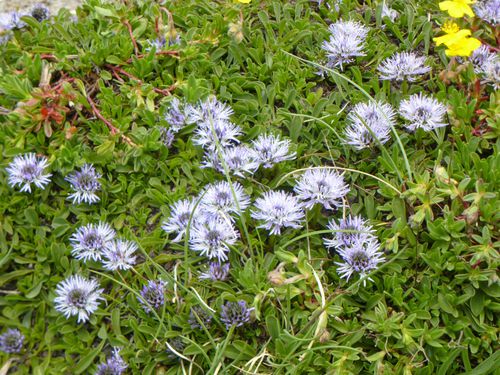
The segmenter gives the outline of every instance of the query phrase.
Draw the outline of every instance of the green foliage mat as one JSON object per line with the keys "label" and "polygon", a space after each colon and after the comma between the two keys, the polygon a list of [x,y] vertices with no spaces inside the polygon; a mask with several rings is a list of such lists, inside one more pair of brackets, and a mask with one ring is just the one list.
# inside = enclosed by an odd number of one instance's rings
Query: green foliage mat
{"label": "green foliage mat", "polygon": [[[498,92],[481,82],[465,59],[451,59],[431,41],[443,16],[433,2],[396,1],[390,5],[400,13],[393,23],[382,15],[382,4],[345,0],[338,9],[311,1],[252,1],[249,5],[226,1],[168,1],[162,6],[146,0],[104,2],[89,0],[78,10],[76,20],[65,9],[43,23],[25,16],[26,27],[12,31],[10,40],[0,46],[0,327],[19,329],[26,339],[19,354],[0,353],[1,374],[92,374],[116,346],[132,374],[489,374],[498,366],[499,259],[498,250]],[[230,177],[242,184],[253,201],[269,189],[290,191],[306,167],[329,166],[342,173],[350,189],[341,208],[331,211],[315,205],[302,229],[287,229],[277,236],[257,227],[249,209],[234,223],[242,235],[229,252],[230,274],[225,282],[198,278],[206,269],[206,258],[190,250],[188,241],[175,243],[161,228],[174,202],[200,193],[206,184],[230,178],[210,168],[200,168],[204,150],[192,142],[193,126],[182,128],[169,148],[164,143],[162,129],[170,127],[164,117],[174,96],[193,104],[212,95],[234,108],[231,120],[243,129],[242,141],[249,143],[262,133],[273,133],[290,140],[296,157],[246,178]],[[376,98],[397,107],[402,99],[419,92],[431,94],[447,106],[447,126],[432,132],[407,132],[400,118],[389,142],[358,151],[343,142],[346,116],[354,104]],[[353,214],[366,218],[374,228],[386,260],[364,280],[356,275],[345,281],[337,272],[341,258],[324,247],[328,220]],[[79,226],[105,221],[124,238],[138,242],[137,263],[132,269],[110,272],[98,262],[80,262],[71,255],[70,237]],[[370,29],[365,48],[366,55],[340,69],[317,74],[326,60],[320,45],[329,37],[328,25],[340,19],[360,21]],[[99,281],[104,299],[88,322],[79,323],[55,310],[56,285],[76,273]],[[31,152],[48,157],[51,183],[28,194],[10,186],[5,169],[15,156]],[[426,57],[431,72],[416,82],[397,83],[380,80],[376,67],[395,52],[412,50]],[[71,186],[64,177],[89,162],[102,174],[98,204],[74,204],[67,199]],[[166,281],[166,304],[153,313],[147,313],[137,298],[148,279]],[[227,329],[221,321],[221,306],[242,299],[253,309],[249,323]],[[189,321],[194,305],[212,317],[212,324],[193,328]],[[159,51],[147,47],[160,34],[173,43]],[[479,36],[494,42],[497,30],[485,27]]]}

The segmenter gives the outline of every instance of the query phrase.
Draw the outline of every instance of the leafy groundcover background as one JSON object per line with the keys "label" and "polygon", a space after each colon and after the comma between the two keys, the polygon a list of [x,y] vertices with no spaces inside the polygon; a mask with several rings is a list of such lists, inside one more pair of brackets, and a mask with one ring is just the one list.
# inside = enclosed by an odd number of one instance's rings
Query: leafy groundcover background
{"label": "leafy groundcover background", "polygon": [[[167,1],[163,6],[147,1],[104,2],[89,0],[77,11],[77,20],[64,10],[41,24],[28,16],[25,28],[14,31],[10,41],[0,46],[0,313],[1,332],[17,327],[26,337],[21,353],[0,355],[5,370],[13,374],[92,374],[117,346],[131,373],[258,374],[335,374],[382,373],[426,374],[491,373],[498,362],[498,200],[498,93],[478,80],[470,66],[449,58],[431,42],[444,18],[434,2],[395,1],[390,5],[400,13],[394,22],[381,16],[382,4],[344,0],[338,10],[309,1],[253,1],[249,4],[196,1]],[[227,282],[198,279],[207,262],[182,243],[174,243],[160,227],[169,215],[169,205],[182,198],[198,194],[204,185],[225,178],[213,169],[200,168],[204,150],[191,142],[192,127],[179,132],[170,148],[162,142],[160,127],[170,127],[163,117],[173,96],[194,103],[212,94],[235,109],[231,119],[245,131],[241,139],[248,143],[262,133],[273,132],[290,139],[297,158],[239,180],[253,200],[269,189],[292,190],[298,169],[314,166],[340,167],[350,188],[343,208],[335,211],[312,209],[302,230],[285,230],[277,237],[257,228],[248,211],[235,225],[245,233],[230,256],[231,272]],[[361,89],[396,106],[412,93],[431,93],[448,107],[447,126],[434,133],[406,132],[400,124],[396,129],[399,139],[359,152],[343,144],[342,137],[347,109],[367,99]],[[386,259],[365,285],[359,278],[340,279],[337,273],[338,254],[329,253],[322,243],[328,219],[359,213],[373,224]],[[71,256],[69,238],[80,225],[105,220],[123,237],[139,243],[138,262],[132,271],[108,272],[98,263],[85,264]],[[328,25],[339,19],[356,19],[370,28],[363,57],[346,66],[341,75],[316,73],[325,59],[320,44],[329,37]],[[88,323],[67,319],[54,309],[55,285],[74,273],[98,279],[106,297]],[[31,151],[48,157],[53,180],[46,189],[24,194],[8,185],[5,169],[15,156]],[[380,80],[376,69],[380,61],[397,51],[412,50],[424,55],[432,69],[427,77],[409,85]],[[85,162],[92,163],[102,175],[98,205],[73,205],[67,199],[70,184],[63,178]],[[136,298],[146,280],[160,278],[167,282],[167,303],[156,315],[146,313]],[[221,306],[228,301],[244,300],[254,308],[250,323],[228,331],[220,321]],[[213,325],[194,329],[188,321],[193,306],[212,308]],[[146,48],[160,34],[177,41],[159,54]],[[495,43],[495,28],[483,27],[480,37]],[[44,105],[61,114],[47,119]],[[118,129],[115,135],[102,117]],[[471,20],[476,31],[480,20]]]}

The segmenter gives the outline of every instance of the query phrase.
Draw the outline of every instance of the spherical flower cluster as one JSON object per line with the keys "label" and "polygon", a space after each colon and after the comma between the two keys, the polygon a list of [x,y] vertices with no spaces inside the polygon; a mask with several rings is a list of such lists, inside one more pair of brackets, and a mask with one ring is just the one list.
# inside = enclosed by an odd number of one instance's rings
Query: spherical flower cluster
{"label": "spherical flower cluster", "polygon": [[446,107],[435,99],[421,94],[415,94],[400,103],[399,114],[407,121],[406,128],[411,131],[415,131],[416,129],[420,128],[426,131],[430,131],[437,128],[448,125],[444,121],[444,117],[446,113]]}
{"label": "spherical flower cluster", "polygon": [[229,273],[230,265],[229,263],[223,263],[217,261],[211,262],[209,264],[208,270],[200,274],[199,279],[204,279],[214,281],[225,281],[228,277]]}
{"label": "spherical flower cluster", "polygon": [[338,252],[342,259],[342,262],[334,262],[340,267],[336,270],[340,277],[349,280],[354,273],[358,273],[361,279],[365,279],[369,272],[379,267],[377,266],[385,260],[381,251],[380,253],[380,245],[377,240],[370,238],[363,241],[359,240],[355,241],[352,245],[339,248]]}
{"label": "spherical flower cluster", "polygon": [[265,168],[271,168],[273,165],[283,161],[296,159],[296,152],[290,152],[290,140],[283,140],[278,136],[270,134],[261,134],[257,139],[252,142],[252,151],[254,155],[254,160]]}
{"label": "spherical flower cluster", "polygon": [[229,330],[232,326],[239,327],[250,321],[251,313],[255,308],[248,308],[246,301],[241,300],[237,302],[228,302],[222,306],[221,317],[221,322],[227,327],[225,328]]}
{"label": "spherical flower cluster", "polygon": [[489,23],[494,26],[500,25],[500,0],[480,0],[475,2],[473,6],[476,16]]}
{"label": "spherical flower cluster", "polygon": [[321,48],[326,51],[326,55],[327,59],[326,66],[333,69],[339,66],[342,70],[344,65],[353,61],[355,57],[364,56],[364,46],[366,37],[368,33],[368,29],[360,23],[355,21],[344,21],[340,20],[329,26],[330,36],[329,41],[324,41]]}
{"label": "spherical flower cluster", "polygon": [[495,90],[500,89],[500,58],[498,54],[491,52],[487,46],[483,45],[472,53],[470,60],[473,66],[475,73],[481,77],[481,82],[487,84],[491,84]]}
{"label": "spherical flower cluster", "polygon": [[123,374],[128,367],[127,363],[123,359],[120,355],[120,348],[114,348],[111,356],[106,359],[106,362],[99,364],[95,375],[119,375]]}
{"label": "spherical flower cluster", "polygon": [[213,184],[207,185],[202,193],[201,205],[200,209],[205,213],[212,216],[226,218],[231,218],[231,213],[239,216],[250,205],[250,198],[244,191],[243,186],[237,182],[230,184],[226,181],[222,181]]}
{"label": "spherical flower cluster", "polygon": [[176,202],[170,206],[170,216],[168,220],[163,223],[162,228],[165,232],[170,233],[175,233],[178,235],[171,241],[176,242],[181,241],[185,235],[187,231],[188,227],[192,226],[194,220],[194,214],[196,205],[196,201],[191,198],[183,199]]}
{"label": "spherical flower cluster", "polygon": [[106,247],[103,252],[103,258],[102,263],[104,268],[111,271],[120,270],[126,270],[130,269],[134,265],[136,261],[136,257],[134,254],[138,248],[138,244],[133,241],[131,241],[120,239],[114,239],[108,243]]}
{"label": "spherical flower cluster", "polygon": [[377,70],[381,73],[380,79],[385,80],[402,81],[406,79],[407,81],[411,82],[415,81],[417,77],[427,73],[430,71],[430,67],[425,65],[425,57],[420,57],[411,52],[404,52],[400,53],[397,53],[390,57],[382,61]]}
{"label": "spherical flower cluster", "polygon": [[150,280],[143,288],[140,293],[141,297],[138,297],[138,299],[141,304],[146,312],[151,312],[151,307],[156,310],[160,309],[165,303],[165,299],[166,283],[161,280]]}
{"label": "spherical flower cluster", "polygon": [[343,177],[337,172],[333,170],[325,168],[318,168],[316,169],[308,169],[296,183],[294,190],[298,198],[302,201],[305,208],[310,209],[317,203],[322,205],[327,209],[334,209],[342,205],[342,199],[349,191],[349,187],[345,183]]}
{"label": "spherical flower cluster", "polygon": [[333,220],[329,222],[328,227],[333,233],[333,238],[324,239],[325,246],[336,251],[340,256],[343,261],[335,263],[340,267],[336,270],[340,277],[349,280],[354,273],[358,273],[363,280],[369,272],[377,268],[379,263],[384,261],[383,253],[379,251],[380,245],[374,234],[373,228],[362,218],[358,216],[354,217],[350,216],[345,219],[341,219],[338,223]]}
{"label": "spherical flower cluster", "polygon": [[70,240],[72,247],[71,253],[76,259],[86,261],[90,260],[97,261],[101,260],[104,251],[108,245],[114,238],[116,234],[114,230],[106,223],[99,222],[99,224],[89,224],[78,228],[76,232],[71,236]]}
{"label": "spherical flower cluster", "polygon": [[345,142],[350,145],[359,150],[378,143],[385,144],[390,138],[391,128],[395,126],[395,112],[390,104],[379,101],[371,101],[367,103],[359,103],[354,106],[347,116],[348,125],[345,130]]}
{"label": "spherical flower cluster", "polygon": [[44,156],[37,156],[33,153],[29,153],[24,155],[16,156],[6,169],[9,176],[8,183],[13,187],[20,184],[21,188],[20,191],[23,192],[27,191],[31,193],[32,184],[43,190],[50,181],[51,174],[45,171],[48,166],[48,159]]}
{"label": "spherical flower cluster", "polygon": [[73,201],[73,203],[79,203],[84,202],[90,204],[97,203],[100,199],[95,193],[101,189],[101,184],[98,179],[102,177],[102,175],[96,171],[92,164],[84,164],[80,171],[76,171],[67,176],[65,179],[69,182],[74,193],[68,196],[68,199]]}
{"label": "spherical flower cluster", "polygon": [[368,222],[360,216],[349,216],[344,219],[340,219],[338,224],[334,219],[330,220],[327,227],[332,231],[333,236],[332,238],[324,239],[324,243],[326,247],[335,249],[350,246],[357,241],[364,241],[369,238],[375,238],[374,233],[375,232],[372,226],[368,224]]}
{"label": "spherical flower cluster", "polygon": [[270,234],[280,234],[282,229],[286,227],[299,228],[303,225],[301,223],[305,215],[302,206],[297,197],[283,191],[270,191],[265,193],[262,197],[258,198],[255,203],[255,208],[251,214],[253,218],[262,222],[257,228],[264,228],[270,231]]}
{"label": "spherical flower cluster", "polygon": [[230,246],[235,244],[238,238],[238,234],[229,220],[218,217],[209,217],[205,220],[195,222],[195,223],[192,229],[189,242],[190,242],[190,249],[201,254],[200,255],[208,257],[210,259],[216,259],[221,262],[227,260],[227,254],[230,250]]}
{"label": "spherical flower cluster", "polygon": [[18,329],[8,329],[7,331],[0,335],[0,351],[7,353],[18,353],[21,351],[25,337]]}
{"label": "spherical flower cluster", "polygon": [[102,300],[101,294],[104,290],[99,288],[99,283],[95,280],[88,280],[78,275],[73,275],[58,284],[56,290],[57,297],[54,300],[56,309],[64,314],[68,318],[71,316],[78,315],[78,323],[89,320],[89,315],[96,311],[99,304],[99,300]]}

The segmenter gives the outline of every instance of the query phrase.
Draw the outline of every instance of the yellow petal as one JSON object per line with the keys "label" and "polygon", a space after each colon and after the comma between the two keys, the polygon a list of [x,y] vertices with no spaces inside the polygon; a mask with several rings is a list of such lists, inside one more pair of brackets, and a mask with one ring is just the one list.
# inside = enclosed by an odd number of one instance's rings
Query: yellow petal
{"label": "yellow petal", "polygon": [[439,8],[444,11],[447,11],[451,17],[456,18],[461,18],[466,14],[472,17],[474,13],[472,9],[468,4],[469,2],[457,0],[453,1],[444,1],[439,3]]}
{"label": "yellow petal", "polygon": [[477,39],[473,38],[467,38],[462,40],[458,43],[452,45],[444,52],[448,56],[471,56],[472,52],[481,46],[481,42]]}
{"label": "yellow petal", "polygon": [[455,44],[459,41],[471,35],[471,31],[468,29],[458,30],[460,31],[451,34],[447,34],[443,36],[434,38],[433,39],[436,43],[438,45],[444,44],[449,47],[450,45]]}
{"label": "yellow petal", "polygon": [[251,0],[236,0],[237,2],[247,4],[251,2]]}

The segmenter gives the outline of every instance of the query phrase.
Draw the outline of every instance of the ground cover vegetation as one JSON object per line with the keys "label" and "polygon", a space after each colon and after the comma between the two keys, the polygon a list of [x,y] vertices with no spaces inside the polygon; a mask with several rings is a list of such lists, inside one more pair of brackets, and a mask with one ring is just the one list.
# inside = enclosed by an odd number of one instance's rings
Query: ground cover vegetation
{"label": "ground cover vegetation", "polygon": [[0,373],[25,374],[360,374],[485,374],[494,372],[499,361],[498,340],[498,173],[499,1],[351,1],[152,1],[132,0],[110,2],[86,0],[73,17],[66,9],[53,16],[41,5],[28,12],[0,14],[0,331]]}

